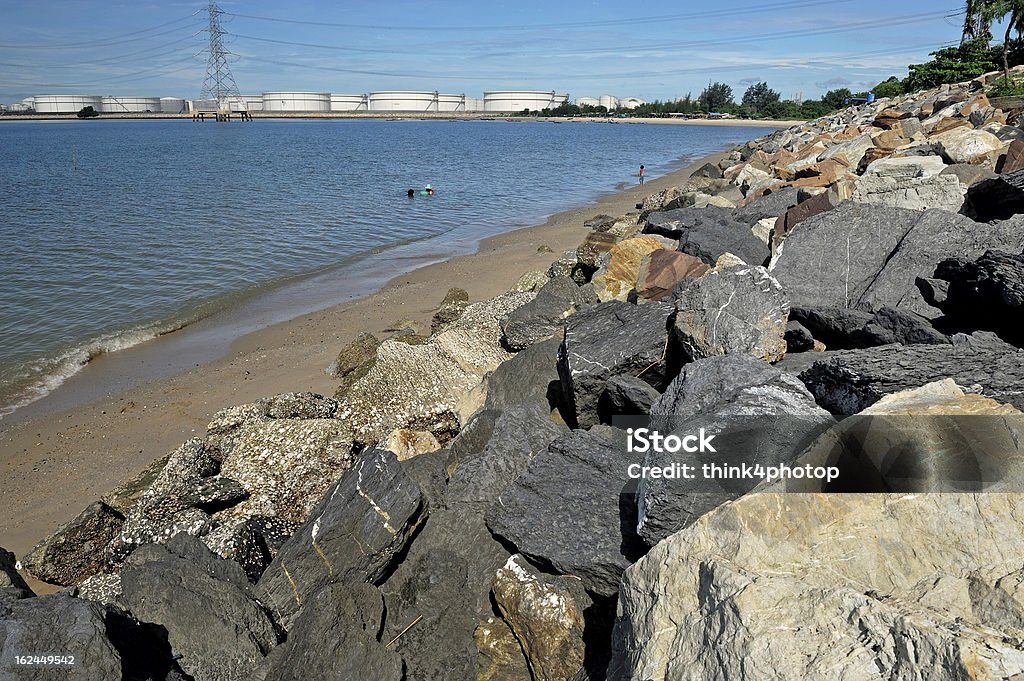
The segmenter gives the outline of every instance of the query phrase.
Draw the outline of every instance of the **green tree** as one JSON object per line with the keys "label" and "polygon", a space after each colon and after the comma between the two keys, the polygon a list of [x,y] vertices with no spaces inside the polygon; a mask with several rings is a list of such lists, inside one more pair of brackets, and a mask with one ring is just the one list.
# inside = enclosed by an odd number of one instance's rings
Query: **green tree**
{"label": "green tree", "polygon": [[904,92],[910,92],[930,88],[946,83],[952,83],[970,80],[984,73],[999,69],[997,63],[1001,58],[1000,49],[989,47],[987,38],[978,38],[954,47],[941,49],[931,53],[932,60],[923,64],[913,64],[909,66],[909,74],[903,83]]}
{"label": "green tree", "polygon": [[700,100],[707,112],[723,112],[732,108],[735,104],[732,88],[724,83],[715,82],[708,85],[700,96]]}
{"label": "green tree", "polygon": [[965,16],[961,44],[980,38],[991,39],[991,19],[988,15],[988,10],[992,0],[966,0],[964,12]]}
{"label": "green tree", "polygon": [[750,86],[745,92],[742,98],[742,104],[747,107],[751,108],[755,114],[763,114],[775,104],[781,101],[781,97],[779,93],[769,88],[766,82],[760,82]]}
{"label": "green tree", "polygon": [[902,82],[895,76],[893,76],[888,79],[880,83],[873,88],[872,91],[878,98],[891,97],[895,97],[904,93]]}
{"label": "green tree", "polygon": [[95,111],[92,106],[85,106],[77,112],[76,116],[80,118],[87,118],[98,117],[99,113]]}
{"label": "green tree", "polygon": [[987,0],[980,11],[983,18],[991,22],[1002,20],[1006,24],[1002,55],[1005,81],[1009,82],[1009,57],[1012,31],[1016,30],[1019,37],[1024,31],[1024,0]]}
{"label": "green tree", "polygon": [[847,100],[851,98],[854,94],[847,88],[841,88],[828,91],[823,96],[821,101],[827,108],[826,113],[843,108],[847,105]]}

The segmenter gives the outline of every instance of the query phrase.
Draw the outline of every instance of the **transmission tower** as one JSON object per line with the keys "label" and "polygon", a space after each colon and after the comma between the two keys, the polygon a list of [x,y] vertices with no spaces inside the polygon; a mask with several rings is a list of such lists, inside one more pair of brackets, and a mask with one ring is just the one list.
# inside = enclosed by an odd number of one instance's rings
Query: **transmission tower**
{"label": "transmission tower", "polygon": [[209,58],[206,74],[200,98],[217,100],[218,106],[223,106],[226,99],[230,97],[238,98],[240,93],[229,66],[227,57],[229,53],[225,50],[223,40],[224,32],[220,23],[220,18],[223,13],[218,6],[216,0],[210,0],[208,9],[209,17]]}

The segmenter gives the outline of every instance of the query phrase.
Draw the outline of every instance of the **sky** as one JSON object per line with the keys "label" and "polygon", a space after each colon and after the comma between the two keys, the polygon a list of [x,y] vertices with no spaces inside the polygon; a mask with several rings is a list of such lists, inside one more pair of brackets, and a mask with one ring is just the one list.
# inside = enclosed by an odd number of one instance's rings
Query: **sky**
{"label": "sky", "polygon": [[[719,2],[681,0],[363,0],[317,1],[221,0],[219,4],[231,71],[242,95],[277,90],[359,94],[383,90],[420,90],[481,96],[484,91],[511,89],[554,90],[572,97],[609,95],[654,101],[696,96],[712,81],[730,84],[738,98],[750,84],[765,81],[785,98],[816,98],[829,89],[865,90],[892,75],[905,76],[907,64],[927,61],[929,52],[960,41],[963,0],[730,0]],[[198,97],[206,74],[209,43],[207,1],[0,0],[0,103],[12,103],[34,94],[72,94]]]}

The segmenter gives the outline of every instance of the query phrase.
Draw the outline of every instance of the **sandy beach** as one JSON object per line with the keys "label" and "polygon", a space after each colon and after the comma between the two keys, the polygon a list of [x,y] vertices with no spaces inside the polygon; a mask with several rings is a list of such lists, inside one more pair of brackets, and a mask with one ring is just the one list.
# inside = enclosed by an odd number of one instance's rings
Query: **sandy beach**
{"label": "sandy beach", "polygon": [[[331,396],[336,382],[324,372],[344,345],[363,331],[385,336],[400,319],[427,324],[450,286],[464,287],[474,302],[506,291],[525,271],[546,269],[561,251],[576,247],[588,231],[582,222],[598,214],[620,215],[632,210],[644,196],[680,182],[708,158],[688,167],[607,196],[597,203],[554,215],[544,224],[492,237],[482,242],[476,254],[457,257],[398,276],[373,295],[281,323],[237,339],[226,356],[208,364],[101,399],[96,399],[58,413],[44,414],[10,425],[0,424],[0,490],[5,502],[0,510],[0,545],[20,556],[25,554],[35,543],[88,505],[187,439],[202,435],[209,420],[217,410],[283,392],[311,391]],[[75,378],[87,382],[90,372],[121,359],[116,355],[99,358]]]}

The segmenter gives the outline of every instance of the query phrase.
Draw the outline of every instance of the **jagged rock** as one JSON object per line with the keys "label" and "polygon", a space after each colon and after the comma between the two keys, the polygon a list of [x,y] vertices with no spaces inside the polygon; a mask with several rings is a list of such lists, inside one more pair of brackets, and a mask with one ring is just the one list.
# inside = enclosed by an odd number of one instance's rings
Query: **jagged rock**
{"label": "jagged rock", "polygon": [[[19,573],[17,569],[17,561],[15,555],[0,547],[0,619],[5,615],[10,604],[14,601],[31,597],[35,595]],[[0,665],[4,659],[0,656]]]}
{"label": "jagged rock", "polygon": [[988,251],[973,262],[962,259],[950,259],[942,261],[935,270],[935,278],[949,283],[944,298],[938,300],[926,285],[921,291],[928,301],[943,310],[946,315],[945,322],[954,326],[959,330],[993,330],[1009,342],[1019,346],[1024,345],[1024,334],[1021,330],[1021,314],[1024,309],[1024,255],[1007,253],[1000,251]]}
{"label": "jagged rock", "polygon": [[[610,679],[834,678],[837,673],[851,681],[885,678],[1010,678],[1024,671],[1020,619],[999,621],[1004,610],[994,606],[994,584],[1007,584],[1020,569],[1018,558],[1003,549],[1024,542],[1024,528],[1015,496],[996,494],[841,495],[761,493],[729,503],[701,517],[695,524],[661,543],[623,575]],[[968,588],[974,576],[985,588]],[[714,655],[707,654],[709,641],[714,641]]]}
{"label": "jagged rock", "polygon": [[536,405],[524,404],[500,410],[484,410],[476,415],[451,445],[448,460],[449,478],[446,493],[447,503],[476,508],[480,512],[486,510],[503,491],[528,469],[535,457],[564,432],[564,427],[559,427],[549,419],[546,411]]}
{"label": "jagged rock", "polygon": [[533,293],[538,291],[546,284],[549,279],[548,273],[544,271],[535,270],[526,273],[520,277],[510,290],[510,292]]}
{"label": "jagged rock", "polygon": [[89,577],[103,571],[105,566],[104,552],[107,546],[119,536],[125,518],[99,500],[90,505],[71,521],[59,528],[35,546],[24,560],[24,566],[37,578],[43,581],[64,586],[76,584]]}
{"label": "jagged rock", "polygon": [[682,281],[699,277],[709,270],[708,266],[700,259],[683,253],[662,249],[650,252],[642,261],[639,268],[635,290],[640,301],[658,300],[670,294],[677,285]]}
{"label": "jagged rock", "polygon": [[851,199],[856,202],[869,203],[914,210],[924,210],[932,208],[958,212],[963,206],[966,189],[957,177],[941,174],[945,166],[941,158],[933,156],[920,156],[900,158],[885,158],[871,163],[862,177],[857,180],[856,188]]}
{"label": "jagged rock", "polygon": [[584,613],[592,603],[579,581],[570,577],[556,577],[540,574],[520,556],[511,556],[495,575],[492,590],[499,611],[521,644],[534,679],[548,681],[562,681],[571,678],[583,668],[586,650],[583,638],[585,625]]}
{"label": "jagged rock", "polygon": [[260,599],[271,611],[282,626],[289,629],[302,605],[324,586],[332,583],[375,582],[386,574],[424,517],[423,497],[420,489],[403,471],[395,456],[389,452],[371,450],[364,453],[328,492],[307,521],[282,547],[257,584]]}
{"label": "jagged rock", "polygon": [[675,299],[677,312],[672,333],[674,342],[680,345],[684,356],[691,361],[710,356],[735,353],[747,353],[769,361],[779,360],[784,356],[786,348],[784,336],[790,306],[778,282],[762,267],[750,267],[724,259],[720,264],[680,292]]}
{"label": "jagged rock", "polygon": [[122,598],[122,590],[120,573],[100,574],[94,575],[82,581],[77,587],[76,597],[82,599],[96,602],[105,605],[127,609]]}
{"label": "jagged rock", "polygon": [[166,468],[170,454],[153,462],[139,473],[121,484],[112,491],[104,495],[100,500],[115,512],[125,517],[145,493],[153,484],[162,471]]}
{"label": "jagged rock", "polygon": [[618,242],[610,251],[610,258],[606,267],[598,271],[593,280],[598,299],[602,302],[613,300],[625,300],[631,291],[636,287],[642,260],[653,251],[667,248],[662,242],[651,236],[638,236]]}
{"label": "jagged rock", "polygon": [[706,163],[691,173],[691,177],[702,177],[712,179],[721,179],[723,176],[721,170],[715,165],[711,163]]}
{"label": "jagged rock", "polygon": [[766,245],[757,241],[749,229],[765,216],[764,210],[758,209],[755,202],[739,210],[713,207],[698,209],[679,209],[662,213],[655,213],[648,217],[645,232],[679,239],[679,251],[698,257],[711,266],[723,253],[730,252],[748,262],[761,264],[769,255]]}
{"label": "jagged rock", "polygon": [[636,521],[633,495],[626,472],[629,463],[639,463],[639,456],[627,453],[622,431],[599,426],[589,432],[573,431],[560,437],[534,459],[527,471],[499,496],[486,515],[488,529],[535,563],[549,566],[559,573],[578,577],[590,592],[607,596],[617,593],[620,573],[642,553],[643,545],[635,533]]}
{"label": "jagged rock", "polygon": [[554,262],[551,265],[547,271],[547,276],[550,278],[561,276],[566,276],[570,277],[579,284],[585,283],[586,277],[581,271],[577,250],[564,251],[561,256]]}
{"label": "jagged rock", "polygon": [[667,382],[668,319],[673,307],[659,301],[641,307],[613,300],[581,311],[567,320],[565,337],[559,350],[558,371],[568,410],[567,419],[583,429],[599,422],[598,401],[606,381],[614,375],[630,375],[641,378],[656,388],[662,388]]}
{"label": "jagged rock", "polygon": [[334,361],[328,369],[330,375],[341,380],[341,384],[336,388],[335,398],[342,398],[353,384],[368,372],[376,360],[376,351],[380,342],[374,335],[367,333],[361,333],[350,343],[341,350]]}
{"label": "jagged rock", "polygon": [[589,278],[602,262],[605,256],[618,241],[614,233],[606,232],[592,232],[587,234],[580,246],[577,247],[577,258],[581,269]]}
{"label": "jagged rock", "polygon": [[315,593],[299,614],[286,642],[274,649],[267,658],[263,681],[297,681],[337,679],[364,679],[378,681],[401,681],[405,678],[401,656],[389,649],[378,638],[384,617],[382,596],[378,589],[370,585],[357,583],[348,585],[331,584]]}
{"label": "jagged rock", "polygon": [[390,340],[382,343],[378,350],[378,358],[370,372],[356,383],[339,409],[339,418],[354,426],[357,440],[364,443],[379,443],[397,427],[431,431],[443,446],[461,427],[461,422],[480,406],[472,401],[471,391],[481,383],[483,376],[512,355],[501,346],[499,321],[533,298],[532,294],[508,293],[489,300],[469,305],[461,317],[423,345],[411,346]]}
{"label": "jagged rock", "polygon": [[969,187],[976,183],[994,176],[990,170],[981,166],[969,164],[956,164],[947,166],[941,171],[940,175],[954,175],[964,187]]}
{"label": "jagged rock", "polygon": [[422,454],[439,450],[441,446],[434,435],[427,431],[419,431],[408,429],[397,429],[391,433],[383,444],[383,448],[396,454],[400,462]]}
{"label": "jagged rock", "polygon": [[1024,409],[1024,394],[1019,387],[1024,376],[1024,354],[1018,349],[995,338],[979,333],[971,337],[955,336],[950,345],[890,345],[867,349],[837,351],[816,362],[799,375],[819,404],[834,414],[855,414],[872,405],[885,395],[920,386],[947,377],[974,392]]}
{"label": "jagged rock", "polygon": [[194,507],[207,512],[212,513],[234,505],[246,499],[250,495],[238,481],[219,475],[214,477],[197,480],[190,483],[180,496],[181,503],[187,507]]}
{"label": "jagged rock", "polygon": [[501,321],[502,339],[506,347],[515,351],[520,351],[543,339],[551,336],[562,328],[563,319],[581,307],[598,302],[595,297],[589,297],[586,293],[592,293],[589,288],[581,288],[569,277],[556,277],[549,280],[537,293],[535,298],[513,311]]}
{"label": "jagged rock", "polygon": [[433,316],[431,322],[431,332],[436,333],[459,318],[469,305],[469,294],[463,289],[452,286],[447,292]]}
{"label": "jagged rock", "polygon": [[206,453],[218,462],[228,455],[235,442],[238,433],[244,426],[279,419],[330,419],[336,415],[339,405],[338,401],[312,392],[288,393],[257,400],[250,404],[229,408],[218,412],[207,427],[207,436],[205,442]]}
{"label": "jagged rock", "polygon": [[820,341],[831,350],[865,348],[897,343],[906,345],[919,344],[942,344],[951,342],[947,336],[934,328],[927,319],[919,315],[889,307],[884,307],[874,313],[841,308],[792,308],[790,317],[803,324],[815,339]]}
{"label": "jagged rock", "polygon": [[221,466],[221,475],[239,482],[249,498],[218,514],[218,519],[270,515],[294,522],[304,522],[324,491],[352,464],[354,453],[351,430],[347,423],[336,419],[276,419],[243,426],[237,433],[235,444]]}
{"label": "jagged rock", "polygon": [[977,183],[969,187],[963,212],[979,222],[990,222],[994,220],[1005,220],[1024,212],[1024,170],[1006,173]]}
{"label": "jagged rock", "polygon": [[840,157],[847,163],[848,167],[856,167],[869,149],[874,147],[874,143],[869,133],[865,133],[859,136],[832,146],[818,156],[818,161],[824,161],[831,158]]}
{"label": "jagged rock", "polygon": [[978,255],[990,248],[1011,248],[1011,244],[1024,245],[1024,232],[1013,222],[1000,223],[981,230],[969,219],[940,210],[915,211],[849,202],[845,202],[834,210],[804,222],[786,238],[771,273],[782,285],[794,306],[813,308],[876,308],[886,305],[932,317],[936,311],[925,303],[914,283],[916,277],[930,275],[938,261],[953,254],[971,256]]}
{"label": "jagged rock", "polygon": [[999,173],[1009,173],[1024,169],[1024,140],[1018,139],[1014,139],[1009,145],[1004,156],[1000,160],[995,170]]}
{"label": "jagged rock", "polygon": [[605,214],[600,214],[584,222],[584,226],[591,229],[596,232],[606,232],[613,226],[616,221],[615,217]]}
{"label": "jagged rock", "polygon": [[838,195],[829,189],[821,193],[806,199],[789,209],[786,213],[775,220],[772,224],[772,230],[766,235],[765,242],[766,244],[768,236],[774,232],[781,235],[792,231],[797,225],[811,217],[832,210],[840,201]]}
{"label": "jagged rock", "polygon": [[243,569],[234,562],[216,558],[198,539],[178,534],[166,546],[150,544],[135,550],[121,574],[122,598],[133,614],[141,621],[159,625],[165,628],[173,652],[179,656],[182,669],[197,681],[245,680],[278,642],[273,623],[253,596]]}
{"label": "jagged rock", "polygon": [[751,356],[736,354],[702,359],[687,365],[651,408],[651,428],[664,435],[675,434],[679,437],[704,430],[715,434],[716,453],[658,452],[653,450],[646,453],[643,466],[663,469],[674,464],[693,466],[698,476],[692,480],[646,477],[640,480],[638,491],[638,533],[650,547],[694,522],[703,514],[750,491],[760,480],[722,480],[702,475],[702,464],[709,462],[734,465],[745,464],[771,466],[795,461],[815,437],[834,422],[831,416],[815,404],[813,397],[797,378]]}
{"label": "jagged rock", "polygon": [[498,617],[488,616],[481,621],[474,632],[474,638],[479,653],[477,664],[477,681],[532,681],[530,670],[523,653],[520,643],[506,623]]}
{"label": "jagged rock", "polygon": [[942,156],[951,164],[966,163],[979,165],[993,163],[1003,147],[1003,142],[987,131],[973,129],[969,127],[959,127],[932,136],[930,140]]}
{"label": "jagged rock", "polygon": [[558,350],[562,341],[561,333],[554,337],[534,344],[502,363],[485,378],[486,390],[485,409],[500,409],[519,404],[529,403],[541,405],[550,409],[558,401],[559,386],[557,368]]}
{"label": "jagged rock", "polygon": [[601,423],[611,423],[614,417],[622,415],[631,416],[647,414],[655,400],[661,395],[656,389],[641,379],[628,375],[618,375],[609,379],[606,383],[598,405]]}
{"label": "jagged rock", "polygon": [[243,568],[250,582],[256,583],[273,558],[263,538],[250,523],[250,519],[242,520],[235,519],[222,523],[201,538],[204,544],[213,552],[222,558],[233,560]]}
{"label": "jagged rock", "polygon": [[786,342],[787,353],[799,353],[812,351],[815,347],[815,339],[809,330],[799,322],[789,318],[787,322],[784,338]]}

